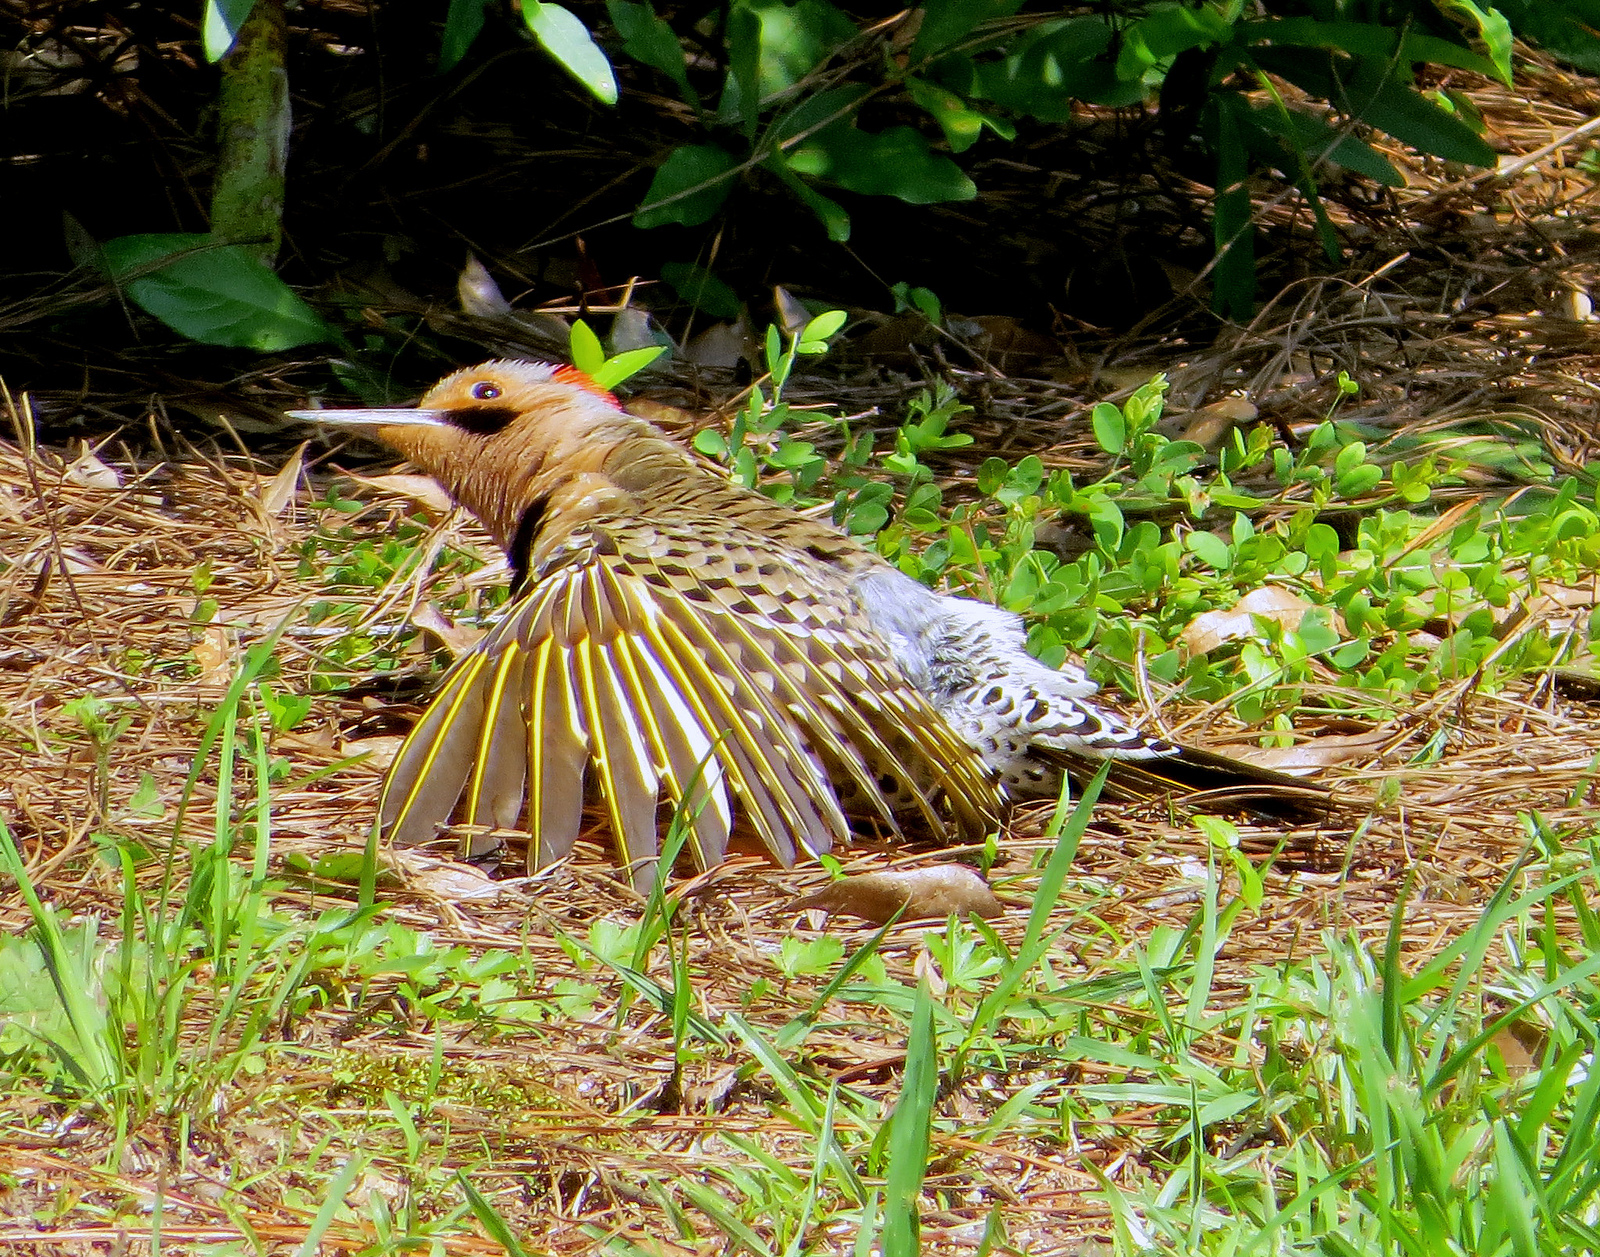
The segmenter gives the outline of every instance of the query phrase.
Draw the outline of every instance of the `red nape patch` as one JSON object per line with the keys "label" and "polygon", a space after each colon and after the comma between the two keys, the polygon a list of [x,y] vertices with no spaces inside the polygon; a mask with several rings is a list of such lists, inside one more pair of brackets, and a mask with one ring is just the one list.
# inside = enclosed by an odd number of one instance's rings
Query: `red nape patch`
{"label": "red nape patch", "polygon": [[620,404],[612,393],[599,385],[587,374],[575,367],[568,365],[557,366],[551,376],[552,380],[586,391],[601,398],[613,406],[620,408]]}

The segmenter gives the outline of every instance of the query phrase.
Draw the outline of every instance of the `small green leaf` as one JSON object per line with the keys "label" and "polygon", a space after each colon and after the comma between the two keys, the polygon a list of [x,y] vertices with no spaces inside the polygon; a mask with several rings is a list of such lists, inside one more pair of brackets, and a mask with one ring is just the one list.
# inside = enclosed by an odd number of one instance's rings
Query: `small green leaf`
{"label": "small green leaf", "polygon": [[1333,625],[1329,609],[1320,606],[1309,609],[1304,616],[1297,631],[1308,652],[1318,654],[1332,650],[1339,645],[1340,637]]}
{"label": "small green leaf", "polygon": [[1208,6],[1167,5],[1153,6],[1149,12],[1132,23],[1124,31],[1116,68],[1119,78],[1136,81],[1148,70],[1192,48],[1209,46],[1228,41],[1233,32],[1228,19],[1219,11]]}
{"label": "small green leaf", "polygon": [[666,352],[666,346],[652,345],[625,351],[606,360],[600,367],[589,373],[598,386],[610,390],[635,375]]}
{"label": "small green leaf", "polygon": [[1358,117],[1420,152],[1447,160],[1485,167],[1493,167],[1497,159],[1493,149],[1465,123],[1427,100],[1409,85],[1395,80],[1387,63],[1374,59],[1360,61],[1345,91]]}
{"label": "small green leaf", "polygon": [[[1438,0],[1438,6],[1443,12],[1463,15],[1476,28],[1485,45],[1498,77],[1506,87],[1513,87],[1511,59],[1514,34],[1507,19],[1497,8],[1484,8],[1470,0]],[[1593,10],[1586,15],[1593,22]]]}
{"label": "small green leaf", "polygon": [[[760,22],[758,100],[789,91],[842,46],[861,34],[853,20],[827,0],[737,0],[730,8],[753,12]],[[730,31],[730,52],[736,51]]]}
{"label": "small green leaf", "polygon": [[608,59],[596,44],[583,22],[568,10],[559,5],[538,0],[522,0],[522,10],[525,23],[540,45],[581,84],[603,103],[613,105],[617,99],[616,80]]}
{"label": "small green leaf", "polygon": [[939,124],[952,152],[962,153],[976,143],[985,127],[1006,140],[1015,139],[1016,129],[1004,120],[977,110],[962,96],[936,84],[909,76],[904,82],[912,100]]}
{"label": "small green leaf", "polygon": [[1121,542],[1124,530],[1124,519],[1119,507],[1108,497],[1097,496],[1085,498],[1091,530],[1099,547],[1105,552],[1114,554]]}
{"label": "small green leaf", "polygon": [[1349,669],[1364,661],[1370,653],[1370,641],[1365,638],[1359,638],[1332,651],[1328,657],[1335,666],[1342,669]]}
{"label": "small green leaf", "polygon": [[1096,405],[1091,414],[1091,423],[1096,440],[1102,450],[1113,455],[1123,452],[1127,437],[1125,420],[1121,410],[1112,403],[1103,402]]}
{"label": "small green leaf", "polygon": [[1342,476],[1359,466],[1365,461],[1366,453],[1366,447],[1363,442],[1357,441],[1346,445],[1340,450],[1335,461],[1335,473]]}
{"label": "small green leaf", "polygon": [[792,170],[781,153],[774,153],[765,164],[767,168],[777,174],[796,196],[822,223],[830,241],[841,244],[849,240],[852,222],[847,212],[837,203],[813,189]]}
{"label": "small green leaf", "polygon": [[1356,498],[1376,487],[1383,479],[1382,467],[1369,463],[1365,463],[1335,478],[1335,486],[1338,493],[1346,499]]}
{"label": "small green leaf", "polygon": [[1325,523],[1318,522],[1312,525],[1308,531],[1303,546],[1305,553],[1314,561],[1319,561],[1336,559],[1340,551],[1340,541],[1337,531]]}
{"label": "small green leaf", "polygon": [[694,448],[703,455],[716,459],[724,459],[728,452],[728,444],[722,434],[715,429],[705,428],[696,433],[692,442]]}
{"label": "small green leaf", "polygon": [[1184,540],[1185,548],[1196,555],[1200,560],[1217,571],[1226,571],[1233,565],[1233,550],[1226,542],[1212,533],[1204,531],[1195,531],[1189,533]]}
{"label": "small green leaf", "polygon": [[874,533],[881,529],[888,520],[888,510],[878,502],[863,502],[847,512],[845,523],[848,532],[852,535],[862,535]]}
{"label": "small green leaf", "polygon": [[977,486],[980,493],[989,496],[996,494],[1003,484],[1010,467],[1002,458],[991,456],[981,464],[977,474]]}
{"label": "small green leaf", "polygon": [[573,366],[592,377],[602,368],[605,362],[604,350],[597,336],[582,319],[577,319],[572,326],[569,343],[569,352]]}
{"label": "small green leaf", "polygon": [[801,343],[824,342],[841,330],[848,318],[847,312],[840,310],[830,310],[813,317],[806,325],[801,334]]}
{"label": "small green leaf", "polygon": [[1021,0],[927,0],[922,7],[922,20],[911,50],[911,57],[915,61],[966,38],[980,23],[1011,16],[1021,7]]}
{"label": "small green leaf", "polygon": [[709,220],[723,204],[733,186],[732,176],[739,163],[724,148],[708,145],[689,145],[674,149],[654,176],[643,203],[632,220],[635,227],[651,228],[674,223],[693,227]]}

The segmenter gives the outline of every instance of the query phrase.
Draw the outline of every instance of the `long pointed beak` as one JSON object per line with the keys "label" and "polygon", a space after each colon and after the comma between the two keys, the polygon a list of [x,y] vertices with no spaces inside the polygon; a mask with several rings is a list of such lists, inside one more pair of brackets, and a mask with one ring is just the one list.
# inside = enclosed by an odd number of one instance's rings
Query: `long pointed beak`
{"label": "long pointed beak", "polygon": [[305,422],[324,425],[366,428],[410,426],[442,426],[447,423],[447,412],[439,409],[409,408],[394,408],[306,410],[284,412],[288,417]]}

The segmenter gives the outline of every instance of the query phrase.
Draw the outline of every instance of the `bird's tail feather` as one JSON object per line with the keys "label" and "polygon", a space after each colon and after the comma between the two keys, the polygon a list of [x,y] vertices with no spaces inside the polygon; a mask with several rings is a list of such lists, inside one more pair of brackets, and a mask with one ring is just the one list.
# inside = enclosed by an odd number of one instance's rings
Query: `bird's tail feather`
{"label": "bird's tail feather", "polygon": [[1035,753],[1079,781],[1088,780],[1109,757],[1112,765],[1102,797],[1111,801],[1139,802],[1177,794],[1185,804],[1206,811],[1238,810],[1296,822],[1314,822],[1325,819],[1336,805],[1330,790],[1278,771],[1200,748],[1179,745],[1173,755],[1133,758],[1098,755],[1087,751],[1035,748]]}

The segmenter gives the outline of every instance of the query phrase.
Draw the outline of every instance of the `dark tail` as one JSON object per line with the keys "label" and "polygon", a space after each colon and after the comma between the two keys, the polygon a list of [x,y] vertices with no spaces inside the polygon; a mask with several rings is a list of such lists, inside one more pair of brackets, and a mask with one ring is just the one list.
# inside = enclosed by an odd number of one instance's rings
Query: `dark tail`
{"label": "dark tail", "polygon": [[[1108,801],[1139,802],[1177,795],[1186,806],[1209,812],[1241,811],[1296,823],[1325,822],[1336,803],[1329,789],[1305,780],[1199,748],[1180,746],[1175,754],[1154,758],[1115,758],[1102,797]],[[1105,759],[1088,753],[1034,748],[1035,753],[1064,770],[1076,782],[1083,783],[1096,773]]]}

